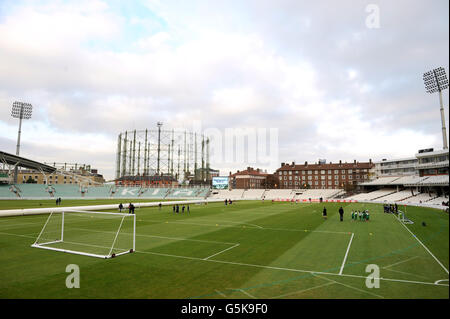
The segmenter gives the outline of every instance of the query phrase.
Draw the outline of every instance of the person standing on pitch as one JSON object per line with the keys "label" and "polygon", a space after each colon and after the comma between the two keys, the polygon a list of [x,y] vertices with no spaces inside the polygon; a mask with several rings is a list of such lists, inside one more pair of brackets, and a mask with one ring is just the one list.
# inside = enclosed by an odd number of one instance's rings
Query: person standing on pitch
{"label": "person standing on pitch", "polygon": [[341,223],[343,221],[343,217],[344,211],[342,207],[340,207],[339,211],[340,219]]}
{"label": "person standing on pitch", "polygon": [[325,207],[324,207],[322,215],[324,219],[327,219],[327,211]]}
{"label": "person standing on pitch", "polygon": [[123,206],[123,205],[121,202],[118,207],[120,212],[122,212]]}

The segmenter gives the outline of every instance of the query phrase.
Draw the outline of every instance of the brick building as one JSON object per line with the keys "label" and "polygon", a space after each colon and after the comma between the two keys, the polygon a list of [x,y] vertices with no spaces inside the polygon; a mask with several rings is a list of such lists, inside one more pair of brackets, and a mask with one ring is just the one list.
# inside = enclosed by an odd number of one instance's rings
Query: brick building
{"label": "brick building", "polygon": [[260,169],[259,168],[255,169],[251,167],[247,167],[247,169],[243,171],[238,171],[233,174],[230,171],[229,177],[230,189],[259,189],[266,188],[266,182],[267,178],[270,174]]}
{"label": "brick building", "polygon": [[352,163],[342,163],[342,160],[337,163],[327,163],[324,161],[319,161],[319,163],[311,164],[305,161],[305,164],[299,165],[294,162],[290,164],[286,163],[281,163],[281,167],[274,174],[278,181],[279,188],[284,189],[298,189],[302,188],[321,189],[334,189],[338,188],[345,189],[353,189],[359,182],[365,182],[369,180],[369,170],[375,166],[370,159],[369,162],[357,162],[356,160]]}

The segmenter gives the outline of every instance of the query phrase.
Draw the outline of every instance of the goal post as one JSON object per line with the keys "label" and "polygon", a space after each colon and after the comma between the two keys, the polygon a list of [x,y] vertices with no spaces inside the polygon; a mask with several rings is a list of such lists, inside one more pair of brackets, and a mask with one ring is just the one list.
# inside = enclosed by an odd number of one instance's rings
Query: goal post
{"label": "goal post", "polygon": [[406,214],[406,210],[404,211],[399,210],[398,212],[397,219],[401,222],[405,224],[413,224],[414,222],[407,218]]}
{"label": "goal post", "polygon": [[31,247],[107,259],[133,252],[135,251],[136,237],[136,215],[132,214],[73,210],[67,210],[62,212],[54,212],[50,213],[44,224],[42,229]]}

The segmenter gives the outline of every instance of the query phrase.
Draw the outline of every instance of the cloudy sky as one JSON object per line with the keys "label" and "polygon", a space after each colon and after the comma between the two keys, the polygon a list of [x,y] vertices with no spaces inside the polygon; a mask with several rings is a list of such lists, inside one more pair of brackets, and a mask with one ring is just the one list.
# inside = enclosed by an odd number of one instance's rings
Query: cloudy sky
{"label": "cloudy sky", "polygon": [[[442,148],[442,139],[438,96],[425,93],[422,76],[425,71],[441,66],[449,71],[449,0],[432,0],[272,1],[259,0],[251,1],[117,1],[84,0],[68,1],[34,1],[0,0],[0,149],[15,154],[18,120],[10,117],[11,104],[17,100],[33,104],[33,118],[23,122],[21,155],[40,161],[89,163],[108,178],[114,177],[117,134],[126,130],[153,128],[161,120],[166,128],[192,127],[193,120],[203,128],[223,132],[228,128],[277,129],[277,148],[270,156],[273,161],[269,164],[220,160],[210,164],[224,173],[251,165],[274,171],[281,162],[314,162],[321,158],[331,161],[342,161],[411,157],[421,148]],[[448,132],[448,89],[443,94]]]}

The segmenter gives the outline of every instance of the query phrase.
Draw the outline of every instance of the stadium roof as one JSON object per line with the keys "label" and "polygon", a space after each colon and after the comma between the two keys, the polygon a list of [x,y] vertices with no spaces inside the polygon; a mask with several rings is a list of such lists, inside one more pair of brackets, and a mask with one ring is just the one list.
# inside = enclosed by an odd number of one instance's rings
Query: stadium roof
{"label": "stadium roof", "polygon": [[15,155],[0,151],[0,161],[3,163],[10,165],[17,165],[17,166],[26,168],[31,169],[42,170],[42,171],[47,173],[51,173],[56,172],[57,168],[29,159]]}

